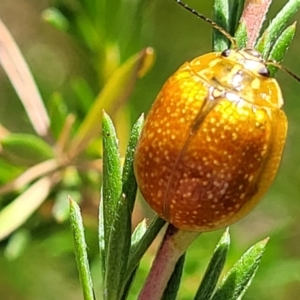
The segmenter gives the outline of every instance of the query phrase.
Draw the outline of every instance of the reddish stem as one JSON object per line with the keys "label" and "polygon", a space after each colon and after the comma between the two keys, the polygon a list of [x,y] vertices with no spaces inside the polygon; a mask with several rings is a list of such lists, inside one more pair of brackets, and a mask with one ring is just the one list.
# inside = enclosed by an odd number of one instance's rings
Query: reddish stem
{"label": "reddish stem", "polygon": [[154,260],[149,274],[147,278],[144,286],[139,296],[138,300],[154,300],[161,299],[164,291],[171,276],[173,272],[175,266],[178,260],[184,253],[190,245],[200,234],[199,232],[194,232],[182,231],[175,228],[171,225],[169,225],[159,249]]}
{"label": "reddish stem", "polygon": [[245,5],[243,13],[241,17],[241,22],[246,24],[247,32],[247,47],[253,48],[256,41],[258,37],[263,23],[265,19],[270,5],[272,1],[273,0],[246,0]]}

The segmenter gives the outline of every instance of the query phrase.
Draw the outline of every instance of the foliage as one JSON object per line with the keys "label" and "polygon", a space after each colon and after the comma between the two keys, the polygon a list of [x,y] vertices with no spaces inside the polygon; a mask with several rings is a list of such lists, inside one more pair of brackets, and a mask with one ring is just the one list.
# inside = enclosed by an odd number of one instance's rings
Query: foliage
{"label": "foliage", "polygon": [[[134,90],[138,79],[145,75],[150,68],[154,58],[153,50],[142,40],[143,32],[149,24],[143,25],[143,20],[150,5],[147,1],[135,1],[131,3],[124,1],[56,1],[55,7],[43,11],[43,18],[58,29],[67,34],[84,54],[82,65],[89,67],[89,78],[85,79],[83,75],[72,82],[67,94],[56,91],[44,102],[22,55],[4,24],[0,22],[1,40],[6,49],[0,53],[0,60],[9,78],[23,105],[32,128],[27,132],[14,133],[2,125],[0,129],[1,153],[0,164],[1,168],[0,181],[1,208],[0,217],[0,237],[8,242],[5,249],[6,257],[15,258],[23,253],[31,240],[31,235],[47,226],[48,218],[53,218],[60,222],[65,222],[68,217],[67,195],[71,194],[74,199],[82,205],[84,219],[91,220],[94,215],[89,213],[88,206],[96,207],[99,185],[103,184],[103,199],[113,199],[113,207],[105,207],[104,201],[100,213],[106,218],[100,218],[99,233],[99,241],[102,265],[103,287],[116,294],[109,294],[110,299],[115,299],[128,292],[141,258],[157,234],[163,223],[160,219],[154,219],[149,228],[144,221],[137,227],[130,239],[130,220],[136,188],[132,173],[132,154],[141,122],[135,124],[133,135],[129,138],[129,133],[131,115],[136,116],[134,105],[128,104],[128,99],[136,97]],[[246,254],[249,259],[247,266],[235,265],[215,292],[217,268],[220,273],[222,263],[226,255],[223,250],[226,233],[219,243],[203,280],[196,294],[199,299],[208,293],[222,299],[220,295],[243,293],[248,281],[243,282],[241,289],[237,293],[232,278],[239,278],[239,270],[252,269],[247,279],[251,279],[264,248],[264,242],[259,243]],[[285,14],[281,13],[265,32],[273,32],[258,41],[257,47],[271,59],[282,60],[284,52],[289,46],[295,31],[295,25],[285,26],[300,1],[289,1]],[[73,232],[81,228],[76,239],[77,259],[83,267],[80,271],[83,288],[86,299],[93,299],[85,242],[76,203],[71,201]],[[60,238],[55,232],[58,227],[51,222],[52,245],[70,250],[63,237],[65,233]],[[102,118],[103,109],[114,119],[120,139],[120,152],[108,117]],[[153,83],[144,87],[142,82],[139,87],[147,98],[154,98]],[[177,279],[169,292],[173,295],[182,272],[183,259],[179,262]],[[113,154],[115,166],[113,170],[108,170],[104,160],[109,159],[112,168],[111,157],[106,157],[105,153]],[[129,140],[129,147],[122,174],[120,157],[125,155],[125,143]],[[245,41],[245,28],[241,24],[237,32],[237,40]],[[231,20],[228,25],[232,33],[237,21],[225,18],[225,22]],[[130,194],[130,201],[122,202],[120,196],[125,189],[125,195]],[[215,18],[219,19],[218,13],[222,13],[222,1],[216,1],[221,10],[215,12]],[[154,68],[154,77],[159,78],[163,73]],[[220,35],[215,38],[215,45],[221,43],[218,39],[225,39]],[[134,295],[135,283],[133,282],[132,291],[129,295]],[[102,158],[102,138],[104,145],[104,154]],[[241,13],[240,6],[233,8]],[[76,105],[69,105],[76,98]],[[112,187],[117,189],[109,195]],[[5,53],[15,53],[6,57]],[[137,280],[137,285],[141,286],[141,281]],[[42,213],[46,209],[47,217]],[[162,66],[158,58],[158,66]],[[101,135],[101,121],[103,122]]]}

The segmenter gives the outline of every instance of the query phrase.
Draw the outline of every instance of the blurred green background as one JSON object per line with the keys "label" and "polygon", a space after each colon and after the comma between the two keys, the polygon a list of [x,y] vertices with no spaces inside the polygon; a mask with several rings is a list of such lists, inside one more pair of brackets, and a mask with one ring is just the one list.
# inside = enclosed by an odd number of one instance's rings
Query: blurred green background
{"label": "blurred green background", "polygon": [[[128,109],[127,123],[132,124],[142,112],[147,112],[165,80],[184,62],[211,50],[211,28],[182,9],[172,0],[140,0],[134,5],[129,1],[106,1],[105,20],[107,27],[105,38],[106,46],[107,64],[101,73],[97,65],[103,63],[101,49],[97,52],[93,46],[87,47],[83,39],[75,38],[54,28],[43,20],[41,16],[44,10],[54,6],[59,7],[71,18],[77,14],[85,17],[82,8],[84,1],[68,0],[53,1],[37,0],[0,0],[0,17],[11,32],[29,65],[47,107],[54,92],[60,92],[70,111],[81,117],[85,112],[75,88],[82,79],[87,83],[91,97],[96,97],[114,68],[144,47],[151,46],[156,50],[156,60],[154,65],[144,78],[139,79],[126,105]],[[282,162],[276,181],[259,206],[244,219],[231,227],[232,245],[227,263],[227,268],[231,266],[247,248],[259,240],[271,236],[270,241],[257,274],[244,299],[300,299],[300,105],[299,98],[300,84],[284,73],[279,72],[277,77],[282,88],[285,101],[284,109],[289,119],[289,130]],[[58,195],[56,190],[34,215],[11,237],[0,243],[0,299],[11,300],[66,299],[82,299],[73,252],[73,245],[68,222],[56,223],[51,213],[51,196]],[[193,244],[188,253],[183,284],[180,291],[179,299],[191,299],[197,287],[213,249],[223,231],[204,234]],[[32,132],[31,126],[16,94],[2,68],[0,68],[0,119],[2,124],[14,132]],[[98,261],[97,230],[97,204],[99,193],[86,196],[94,198],[91,207],[83,201],[83,207],[89,251],[96,290],[99,289],[100,266]],[[284,65],[300,76],[300,34],[298,33],[284,61]],[[149,251],[139,271],[129,299],[135,299],[147,272],[156,244]],[[212,10],[212,1],[202,1],[190,0],[189,5],[209,17]],[[137,208],[134,223],[141,219],[143,214],[152,215],[142,201]],[[285,1],[275,0],[267,17],[271,18],[284,5]],[[121,145],[126,144],[127,135],[120,128],[119,135]],[[98,33],[91,32],[86,28],[86,35]],[[293,20],[300,19],[299,12]],[[117,125],[119,121],[115,115],[114,121]],[[100,44],[103,37],[99,31]],[[120,8],[120,2],[126,5]]]}

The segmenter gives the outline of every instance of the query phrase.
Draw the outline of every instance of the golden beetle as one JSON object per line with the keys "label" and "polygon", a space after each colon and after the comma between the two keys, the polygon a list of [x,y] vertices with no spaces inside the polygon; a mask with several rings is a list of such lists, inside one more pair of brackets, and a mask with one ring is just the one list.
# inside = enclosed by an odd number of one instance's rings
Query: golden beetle
{"label": "golden beetle", "polygon": [[140,190],[145,199],[158,215],[180,229],[192,231],[208,231],[224,227],[243,217],[258,203],[273,181],[279,165],[286,137],[287,127],[287,118],[282,110],[283,101],[280,88],[275,78],[270,78],[266,63],[258,52],[252,49],[230,49],[222,52],[208,53],[182,65],[165,83],[147,117],[135,155],[135,173]]}

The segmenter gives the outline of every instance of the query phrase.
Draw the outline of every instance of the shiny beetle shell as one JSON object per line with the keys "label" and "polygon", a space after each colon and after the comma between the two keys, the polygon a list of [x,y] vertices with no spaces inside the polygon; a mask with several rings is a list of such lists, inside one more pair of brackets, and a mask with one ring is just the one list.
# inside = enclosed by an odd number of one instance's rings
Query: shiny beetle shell
{"label": "shiny beetle shell", "polygon": [[243,49],[239,50],[227,50],[220,53],[209,53],[182,65],[176,73],[168,79],[158,96],[147,117],[135,155],[135,173],[140,190],[145,199],[158,215],[180,229],[194,231],[208,231],[227,226],[246,215],[260,200],[272,183],[278,169],[286,137],[287,119],[281,108],[283,104],[282,94],[277,81],[269,76],[266,65],[259,53],[252,49]]}

